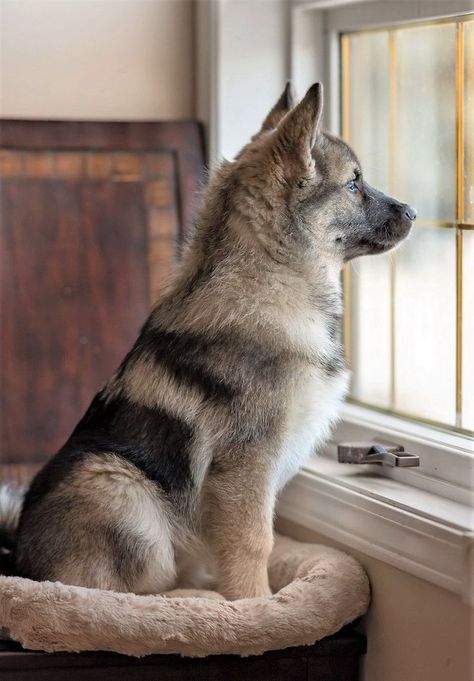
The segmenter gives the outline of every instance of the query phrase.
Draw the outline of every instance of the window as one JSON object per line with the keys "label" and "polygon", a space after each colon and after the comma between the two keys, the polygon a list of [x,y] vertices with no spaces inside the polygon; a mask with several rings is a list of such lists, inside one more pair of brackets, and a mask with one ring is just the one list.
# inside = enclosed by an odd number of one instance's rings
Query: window
{"label": "window", "polygon": [[355,260],[344,273],[346,351],[353,373],[350,400],[382,410],[460,431],[474,431],[474,19],[473,15],[428,22],[340,33],[341,132],[360,157],[367,181],[384,191],[415,206],[419,213],[411,238],[396,253]]}
{"label": "window", "polygon": [[[418,208],[418,217],[411,237],[393,254],[360,258],[344,271],[345,343],[353,374],[351,395],[342,409],[342,418],[323,454],[335,466],[328,475],[335,486],[354,474],[361,483],[362,469],[354,473],[333,463],[337,455],[337,442],[389,440],[420,456],[420,468],[373,467],[369,472],[368,494],[372,494],[375,474],[380,481],[389,478],[401,485],[400,494],[417,494],[417,490],[467,505],[471,504],[474,467],[474,282],[474,122],[473,49],[474,16],[472,0],[418,0],[414,3],[373,0],[296,0],[292,11],[291,74],[300,93],[317,79],[325,82],[325,128],[346,138],[360,156],[367,181]],[[385,501],[390,504],[390,486]]]}
{"label": "window", "polygon": [[[291,20],[290,72],[300,94],[315,80],[325,81],[325,128],[334,133],[342,133],[360,156],[368,181],[417,207],[419,215],[412,237],[394,255],[359,258],[345,273],[345,339],[353,370],[352,401],[343,406],[342,418],[329,443],[305,466],[281,497],[279,515],[454,592],[472,601],[472,488],[474,476],[474,441],[468,432],[474,428],[474,237],[473,190],[474,178],[474,103],[473,0],[418,0],[411,2],[376,0],[293,0]],[[394,442],[420,457],[420,467],[350,466],[337,463],[337,442],[374,441]]]}

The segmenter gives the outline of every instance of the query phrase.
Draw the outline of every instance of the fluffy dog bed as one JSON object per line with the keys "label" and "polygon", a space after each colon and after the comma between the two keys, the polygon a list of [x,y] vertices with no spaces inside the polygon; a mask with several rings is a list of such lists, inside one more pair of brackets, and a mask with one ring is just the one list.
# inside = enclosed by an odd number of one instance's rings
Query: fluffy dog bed
{"label": "fluffy dog bed", "polygon": [[249,655],[296,645],[310,644],[338,630],[366,612],[369,601],[369,586],[366,574],[355,559],[337,550],[320,545],[306,544],[282,537],[277,537],[269,565],[270,580],[274,595],[268,598],[225,601],[213,592],[202,592],[202,597],[138,596],[72,586],[49,582],[37,582],[16,577],[0,577],[0,626],[14,639],[30,649],[49,651],[67,651],[106,650],[137,656],[155,653],[178,653],[188,656],[202,656],[221,653]]}

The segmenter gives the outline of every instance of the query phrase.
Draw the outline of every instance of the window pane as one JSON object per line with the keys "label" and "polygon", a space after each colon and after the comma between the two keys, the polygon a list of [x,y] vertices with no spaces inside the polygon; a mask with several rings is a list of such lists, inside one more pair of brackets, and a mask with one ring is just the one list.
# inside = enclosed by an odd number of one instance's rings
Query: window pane
{"label": "window pane", "polygon": [[454,221],[456,217],[456,171],[455,82],[455,24],[447,24],[436,26],[404,29],[396,31],[397,85],[396,170],[396,194],[399,199],[409,203],[418,209],[420,220],[439,220]]}
{"label": "window pane", "polygon": [[388,156],[389,152],[389,84],[387,76],[389,66],[388,45],[388,32],[384,31],[350,36],[349,76],[350,80],[349,132],[350,142],[360,159],[366,180],[383,191],[388,192],[389,172]]}
{"label": "window pane", "polygon": [[463,307],[462,311],[463,317],[463,371],[462,375],[463,395],[463,405],[462,427],[467,429],[474,430],[474,231],[464,231],[463,236]]}
{"label": "window pane", "polygon": [[358,259],[351,265],[351,314],[353,382],[351,392],[356,399],[385,408],[390,408],[390,374],[391,370],[390,353],[391,346],[390,331],[390,257],[385,255]]}
{"label": "window pane", "polygon": [[464,209],[465,213],[464,218],[464,222],[474,224],[474,21],[465,22],[465,95],[464,99],[465,107],[465,127],[464,131],[465,149],[464,182]]}
{"label": "window pane", "polygon": [[412,415],[455,425],[456,325],[456,238],[454,229],[415,227],[411,237],[396,254],[395,295],[395,365],[396,371],[395,394],[395,408]]}
{"label": "window pane", "polygon": [[[393,29],[345,35],[342,54],[345,79],[342,84],[344,127],[348,140],[358,154],[368,181],[418,209],[418,219],[411,239],[394,255],[357,260],[351,267],[350,320],[351,332],[352,396],[360,401],[449,425],[459,425],[456,415],[456,230],[437,223],[454,223],[459,219],[457,189],[457,87],[456,68],[460,36],[464,35],[464,212],[462,222],[474,225],[474,21],[465,21],[462,26],[454,20],[448,23],[397,27]],[[462,428],[474,429],[474,349],[474,257],[474,231],[464,231],[463,278],[463,358],[462,373],[463,403]]]}

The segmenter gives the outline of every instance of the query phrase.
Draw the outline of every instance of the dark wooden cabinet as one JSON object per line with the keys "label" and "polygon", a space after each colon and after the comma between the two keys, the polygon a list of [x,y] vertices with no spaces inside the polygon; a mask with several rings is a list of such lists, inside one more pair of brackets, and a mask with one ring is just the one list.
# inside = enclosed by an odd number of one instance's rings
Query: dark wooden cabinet
{"label": "dark wooden cabinet", "polygon": [[234,656],[212,656],[202,659],[181,658],[175,655],[153,655],[138,659],[111,653],[49,654],[22,651],[17,644],[0,643],[0,681],[358,681],[359,655],[365,654],[366,644],[364,636],[349,629],[344,630],[311,646],[296,647],[245,658]]}
{"label": "dark wooden cabinet", "polygon": [[35,465],[46,461],[64,442],[96,392],[111,375],[131,345],[173,267],[193,219],[203,166],[203,146],[200,126],[195,122],[158,123],[50,122],[2,120],[0,126],[2,344],[0,365],[2,402],[0,417],[2,478],[29,478]]}

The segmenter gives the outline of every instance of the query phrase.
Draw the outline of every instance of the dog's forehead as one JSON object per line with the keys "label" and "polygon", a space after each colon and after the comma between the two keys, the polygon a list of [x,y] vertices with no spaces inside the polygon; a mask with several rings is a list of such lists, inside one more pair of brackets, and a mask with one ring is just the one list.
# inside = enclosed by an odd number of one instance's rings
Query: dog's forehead
{"label": "dog's forehead", "polygon": [[351,148],[342,140],[327,133],[322,133],[322,143],[317,145],[316,154],[316,159],[320,158],[324,163],[326,173],[337,175],[341,174],[345,175],[361,168],[357,157]]}

